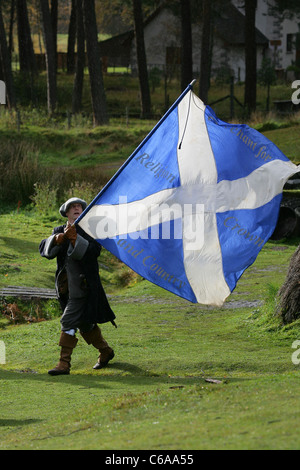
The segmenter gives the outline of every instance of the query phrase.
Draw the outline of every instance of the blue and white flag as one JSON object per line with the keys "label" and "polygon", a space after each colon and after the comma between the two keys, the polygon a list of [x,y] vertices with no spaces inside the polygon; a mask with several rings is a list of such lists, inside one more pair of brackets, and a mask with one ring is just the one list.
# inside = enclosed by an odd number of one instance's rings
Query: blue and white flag
{"label": "blue and white flag", "polygon": [[299,170],[275,145],[260,133],[246,125],[229,124],[218,119],[212,110],[193,93],[191,84],[84,212],[76,222],[86,232],[133,270],[148,280],[194,303],[221,306],[236,286],[238,280],[246,269],[254,262],[258,254],[275,229],[279,213],[283,187],[288,178]]}

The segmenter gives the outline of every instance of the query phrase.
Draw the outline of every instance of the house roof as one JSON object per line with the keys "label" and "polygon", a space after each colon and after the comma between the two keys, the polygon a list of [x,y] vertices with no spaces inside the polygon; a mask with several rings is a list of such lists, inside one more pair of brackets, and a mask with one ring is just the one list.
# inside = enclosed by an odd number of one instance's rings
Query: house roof
{"label": "house roof", "polygon": [[125,56],[130,56],[131,45],[134,38],[134,29],[129,31],[100,42],[100,48],[102,56],[116,57]]}
{"label": "house roof", "polygon": [[[227,4],[223,3],[222,7],[215,11],[214,20],[214,32],[220,37],[229,45],[241,46],[245,45],[245,16],[232,4]],[[133,29],[129,30],[129,31],[100,42],[101,54],[104,56],[117,57],[130,55],[130,50],[132,42],[134,39],[135,33]],[[159,14],[164,8],[168,8],[167,2],[163,2],[152,14],[148,16],[144,23],[144,26],[149,25]],[[269,42],[268,38],[260,31],[256,27],[256,43],[259,45],[263,45],[267,46]]]}
{"label": "house roof", "polygon": [[[220,37],[227,43],[231,45],[245,45],[245,16],[232,4],[223,4],[221,9],[220,8],[215,11],[214,23],[214,27],[216,34]],[[268,38],[260,31],[256,27],[256,44],[261,45],[267,46],[269,42]]]}

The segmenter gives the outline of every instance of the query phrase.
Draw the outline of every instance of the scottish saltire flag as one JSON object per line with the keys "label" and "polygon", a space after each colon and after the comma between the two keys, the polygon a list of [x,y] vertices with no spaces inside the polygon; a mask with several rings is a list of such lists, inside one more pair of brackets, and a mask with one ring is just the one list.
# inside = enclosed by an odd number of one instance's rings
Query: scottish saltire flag
{"label": "scottish saltire flag", "polygon": [[136,272],[148,280],[194,303],[221,306],[233,290],[242,274],[255,260],[259,252],[272,234],[277,223],[283,187],[288,178],[299,170],[277,147],[260,133],[246,125],[230,124],[222,121],[193,93],[191,84],[84,212],[77,222],[83,230]]}

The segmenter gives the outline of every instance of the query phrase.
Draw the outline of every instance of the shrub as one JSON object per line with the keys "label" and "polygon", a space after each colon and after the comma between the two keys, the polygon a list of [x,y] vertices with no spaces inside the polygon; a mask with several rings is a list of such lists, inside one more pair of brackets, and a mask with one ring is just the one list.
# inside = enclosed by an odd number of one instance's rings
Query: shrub
{"label": "shrub", "polygon": [[83,169],[59,168],[49,169],[40,176],[40,181],[33,184],[34,192],[30,198],[33,203],[35,208],[39,214],[43,214],[48,215],[58,211],[61,204],[68,199],[72,197],[79,197],[83,199],[89,204],[97,195],[107,181],[107,177],[103,175],[99,169],[95,168]]}
{"label": "shrub", "polygon": [[0,319],[2,314],[11,324],[34,323],[53,319],[59,317],[61,314],[61,309],[57,300],[36,299],[28,300],[21,300],[13,297],[5,299],[0,299]]}
{"label": "shrub", "polygon": [[39,169],[36,151],[34,147],[26,143],[10,142],[6,142],[0,145],[0,198],[7,203],[11,202],[16,203],[20,200],[24,206],[25,205],[30,202],[30,198],[33,193],[35,182],[41,178],[41,170]]}
{"label": "shrub", "polygon": [[35,191],[33,196],[31,196],[31,200],[32,200],[36,209],[39,214],[49,214],[56,210],[57,206],[57,188],[52,186],[48,183],[35,183],[34,185]]}
{"label": "shrub", "polygon": [[65,198],[66,200],[72,197],[79,197],[84,200],[89,204],[94,198],[98,193],[98,191],[96,192],[93,184],[89,182],[84,182],[74,181],[76,182],[72,182],[69,188],[65,193]]}

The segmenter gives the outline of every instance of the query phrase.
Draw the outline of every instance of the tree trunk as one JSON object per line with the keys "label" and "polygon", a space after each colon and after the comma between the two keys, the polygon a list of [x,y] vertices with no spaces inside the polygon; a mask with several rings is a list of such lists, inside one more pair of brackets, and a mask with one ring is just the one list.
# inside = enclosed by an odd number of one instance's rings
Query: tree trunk
{"label": "tree trunk", "polygon": [[136,43],[137,59],[139,79],[140,86],[141,100],[141,118],[149,118],[151,115],[151,101],[147,65],[144,39],[143,18],[141,0],[133,0],[133,7],[135,30]]}
{"label": "tree trunk", "polygon": [[256,8],[257,4],[256,0],[245,0],[245,55],[246,69],[245,92],[245,106],[248,116],[255,111],[256,107],[256,94],[257,72],[257,59],[256,36],[255,26]]}
{"label": "tree trunk", "polygon": [[71,11],[69,26],[68,34],[68,38],[67,61],[67,73],[72,75],[75,71],[75,47],[76,39],[77,21],[76,14],[77,16],[76,0],[72,0],[72,4]]}
{"label": "tree trunk", "polygon": [[75,0],[76,4],[77,30],[77,54],[76,69],[74,83],[72,102],[72,113],[75,114],[79,112],[81,108],[82,102],[82,94],[84,77],[85,57],[85,47],[84,28],[83,17],[82,0]]}
{"label": "tree trunk", "polygon": [[55,56],[55,52],[53,38],[53,32],[52,28],[51,17],[48,0],[40,0],[40,4],[42,19],[44,38],[46,53],[47,80],[47,92],[48,112],[51,114],[55,112],[57,101],[57,82],[56,77]]}
{"label": "tree trunk", "polygon": [[212,9],[211,0],[203,0],[203,25],[201,47],[200,79],[199,86],[199,97],[206,105],[208,101],[208,93],[210,85],[211,56],[211,19]]}
{"label": "tree trunk", "polygon": [[53,40],[55,56],[55,69],[57,73],[57,33],[58,13],[58,0],[51,0],[51,20],[53,36]]}
{"label": "tree trunk", "polygon": [[8,43],[9,54],[10,62],[11,60],[12,53],[14,50],[14,43],[13,32],[15,13],[15,0],[11,0],[10,18],[9,37],[9,45]]}
{"label": "tree trunk", "polygon": [[193,79],[193,71],[192,48],[192,36],[191,19],[190,0],[181,0],[181,88],[183,92]]}
{"label": "tree trunk", "polygon": [[19,45],[19,56],[20,70],[26,74],[30,73],[32,78],[36,71],[35,63],[35,59],[29,21],[28,16],[27,4],[26,0],[17,0],[16,6],[17,8],[18,35]]}
{"label": "tree trunk", "polygon": [[7,104],[9,109],[16,108],[16,101],[12,74],[8,48],[7,46],[6,35],[4,27],[1,5],[0,3],[0,55],[1,63],[6,89]]}
{"label": "tree trunk", "polygon": [[97,126],[105,124],[109,121],[107,113],[107,109],[102,70],[102,62],[100,50],[98,42],[98,38],[95,8],[95,0],[83,0],[83,9],[84,19],[85,35],[87,48],[88,64],[92,99],[93,115],[94,126]]}

